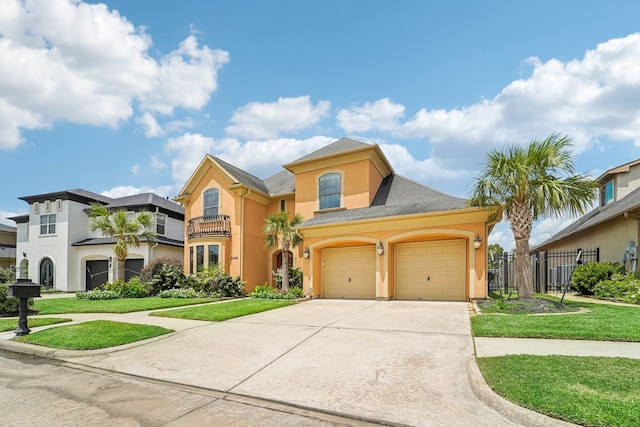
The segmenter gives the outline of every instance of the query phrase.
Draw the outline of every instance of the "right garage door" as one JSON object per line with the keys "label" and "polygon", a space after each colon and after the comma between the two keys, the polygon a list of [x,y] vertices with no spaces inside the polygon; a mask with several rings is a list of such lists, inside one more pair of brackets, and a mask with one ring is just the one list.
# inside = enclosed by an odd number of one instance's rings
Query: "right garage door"
{"label": "right garage door", "polygon": [[397,244],[395,251],[395,294],[396,299],[427,300],[465,300],[465,284],[466,258],[465,253],[466,241],[462,239]]}

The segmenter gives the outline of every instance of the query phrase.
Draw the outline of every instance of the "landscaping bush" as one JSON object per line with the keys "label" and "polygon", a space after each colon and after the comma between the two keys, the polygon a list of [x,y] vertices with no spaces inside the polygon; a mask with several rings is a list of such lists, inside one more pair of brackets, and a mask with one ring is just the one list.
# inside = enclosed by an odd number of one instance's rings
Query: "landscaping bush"
{"label": "landscaping bush", "polygon": [[620,300],[631,303],[640,303],[640,279],[636,278],[633,274],[614,274],[609,280],[605,280],[597,284],[594,289],[594,297],[601,299],[613,299]]}
{"label": "landscaping bush", "polygon": [[253,292],[249,293],[249,297],[268,299],[291,299],[300,298],[304,297],[302,288],[294,287],[290,288],[288,293],[283,293],[278,289],[269,285],[265,284],[265,285],[256,286]]}
{"label": "landscaping bush", "polygon": [[142,283],[146,284],[150,282],[153,278],[155,276],[160,273],[160,271],[164,265],[169,265],[178,266],[182,269],[183,265],[181,259],[176,257],[170,257],[161,257],[151,261],[141,270],[140,277]]}
{"label": "landscaping bush", "polygon": [[[302,288],[303,284],[303,273],[301,269],[294,267],[289,267],[289,287]],[[277,270],[273,272],[273,276],[277,287],[280,288],[282,287],[282,275],[283,271],[282,268],[278,268]]]}
{"label": "landscaping bush", "polygon": [[218,279],[216,288],[211,291],[210,294],[211,296],[220,298],[223,297],[243,297],[245,294],[245,282],[241,280],[239,276],[235,278],[225,274]]}
{"label": "landscaping bush", "polygon": [[15,270],[13,270],[9,268],[4,268],[0,267],[0,284],[10,284],[15,282],[16,278]]}
{"label": "landscaping bush", "polygon": [[19,308],[19,299],[15,298],[8,298],[8,284],[0,284],[0,316],[13,316],[18,314]]}
{"label": "landscaping bush", "polygon": [[133,277],[127,283],[121,280],[117,280],[113,282],[109,282],[104,285],[103,288],[106,291],[117,292],[120,296],[120,298],[142,298],[147,297],[149,293],[146,287],[142,283],[139,277]]}
{"label": "landscaping bush", "polygon": [[117,292],[104,290],[97,288],[89,291],[83,292],[76,292],[76,298],[82,300],[106,300],[119,299],[121,295]]}
{"label": "landscaping bush", "polygon": [[165,290],[184,287],[190,283],[188,278],[184,273],[181,263],[180,265],[169,263],[161,266],[157,273],[155,273],[149,282],[145,282],[150,295],[156,295]]}
{"label": "landscaping bush", "polygon": [[219,282],[225,275],[224,271],[220,265],[216,264],[217,265],[198,271],[192,278],[190,286],[194,288],[197,291],[212,294],[219,288]]}
{"label": "landscaping bush", "polygon": [[617,273],[624,273],[624,267],[620,265],[607,262],[590,262],[583,265],[578,265],[573,272],[572,279],[572,283],[578,292],[585,295],[593,295],[595,287],[600,282],[611,279],[612,276]]}

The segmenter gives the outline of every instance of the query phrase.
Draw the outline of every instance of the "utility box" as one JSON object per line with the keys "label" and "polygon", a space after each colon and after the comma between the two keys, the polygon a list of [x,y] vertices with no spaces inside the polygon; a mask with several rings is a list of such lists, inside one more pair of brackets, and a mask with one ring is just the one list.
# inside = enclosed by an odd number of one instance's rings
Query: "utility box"
{"label": "utility box", "polygon": [[38,284],[34,283],[29,279],[17,279],[17,283],[9,284],[8,287],[8,297],[19,298],[26,298],[39,297],[41,296],[40,292],[41,286]]}

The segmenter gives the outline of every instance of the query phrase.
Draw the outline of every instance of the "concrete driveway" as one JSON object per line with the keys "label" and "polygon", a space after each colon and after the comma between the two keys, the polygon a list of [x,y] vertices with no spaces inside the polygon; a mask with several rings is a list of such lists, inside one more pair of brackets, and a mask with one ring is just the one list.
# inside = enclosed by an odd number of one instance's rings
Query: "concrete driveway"
{"label": "concrete driveway", "polygon": [[466,303],[448,302],[329,300],[318,299],[276,310],[181,331],[166,338],[126,350],[90,356],[69,358],[70,362],[156,379],[206,388],[242,396],[250,396],[375,422],[409,425],[448,426],[502,426],[523,425],[506,419],[482,402],[473,391],[477,371]]}

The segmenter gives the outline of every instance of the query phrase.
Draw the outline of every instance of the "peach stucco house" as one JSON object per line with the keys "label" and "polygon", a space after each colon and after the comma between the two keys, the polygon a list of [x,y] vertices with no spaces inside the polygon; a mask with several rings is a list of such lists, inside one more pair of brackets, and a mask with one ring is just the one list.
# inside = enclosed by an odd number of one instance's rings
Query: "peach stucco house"
{"label": "peach stucco house", "polygon": [[493,209],[467,206],[466,200],[450,196],[397,175],[379,146],[344,138],[286,165],[280,173],[263,180],[210,155],[206,155],[175,200],[184,205],[186,233],[184,261],[187,273],[218,263],[231,275],[241,277],[247,284],[247,291],[272,280],[272,271],[281,266],[282,256],[278,248],[265,251],[262,231],[268,214],[277,211],[301,214],[305,220],[298,230],[304,241],[289,255],[295,266],[303,270],[305,292],[315,298],[407,299],[416,300],[466,300],[486,297],[486,243]]}

